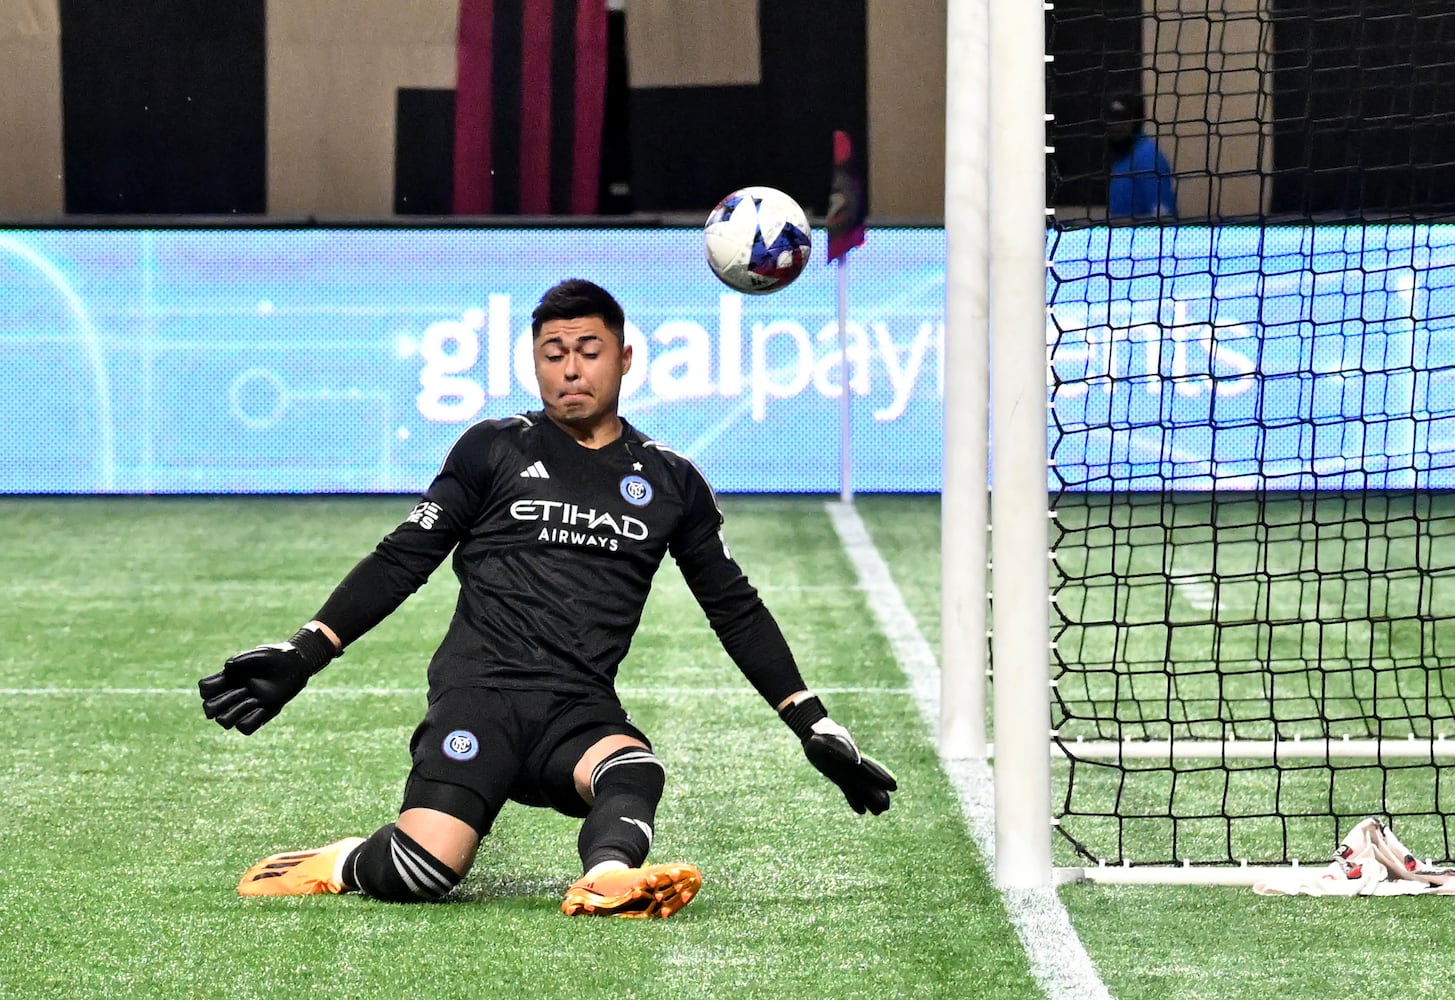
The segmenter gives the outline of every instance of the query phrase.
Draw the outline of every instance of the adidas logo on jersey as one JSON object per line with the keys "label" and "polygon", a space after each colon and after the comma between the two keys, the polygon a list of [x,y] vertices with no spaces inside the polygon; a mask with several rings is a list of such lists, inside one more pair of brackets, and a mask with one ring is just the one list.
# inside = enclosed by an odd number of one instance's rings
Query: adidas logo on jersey
{"label": "adidas logo on jersey", "polygon": [[547,479],[551,477],[541,461],[537,461],[519,474],[520,478],[538,478]]}

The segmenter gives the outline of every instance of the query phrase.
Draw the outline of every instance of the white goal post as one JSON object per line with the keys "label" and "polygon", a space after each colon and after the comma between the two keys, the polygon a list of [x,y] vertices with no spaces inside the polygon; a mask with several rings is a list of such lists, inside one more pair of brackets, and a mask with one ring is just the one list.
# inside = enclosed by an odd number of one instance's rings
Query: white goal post
{"label": "white goal post", "polygon": [[990,633],[993,661],[1004,665],[994,688],[994,716],[1020,720],[1000,733],[995,757],[996,879],[1001,888],[1051,885],[1048,672],[1045,319],[1042,307],[1045,284],[1045,143],[1043,5],[1015,0],[949,0],[947,28],[946,165],[946,362],[944,483],[942,491],[942,683],[941,749],[946,757],[983,757],[990,751],[985,738],[986,481],[988,428],[995,428],[990,453],[1016,457],[998,464],[989,500],[996,517],[990,563],[1015,569],[996,578],[997,627]]}
{"label": "white goal post", "polygon": [[[1054,549],[1048,483],[1048,388],[1053,382],[1048,334],[1046,169],[1048,146],[1045,18],[1053,5],[1019,0],[948,0],[945,156],[945,424],[941,532],[941,681],[940,752],[947,759],[994,759],[995,879],[1001,888],[1038,888],[1075,880],[1120,883],[1249,885],[1284,869],[1293,852],[1284,851],[1282,864],[1191,857],[1186,864],[1097,862],[1102,853],[1075,843],[1084,866],[1055,867],[1052,834],[1071,809],[1058,814],[1052,796],[1066,767],[1093,768],[1102,762],[1145,774],[1161,760],[1170,784],[1186,778],[1181,762],[1227,762],[1222,771],[1230,783],[1249,771],[1238,762],[1265,763],[1274,780],[1295,783],[1303,760],[1329,764],[1329,786],[1363,777],[1337,762],[1369,762],[1366,770],[1451,766],[1455,758],[1455,731],[1440,732],[1449,714],[1411,712],[1425,728],[1418,737],[1375,726],[1365,739],[1334,728],[1324,737],[1213,739],[1183,737],[1198,728],[1185,724],[1152,730],[1122,725],[1120,714],[1097,716],[1086,737],[1054,732],[1052,707],[1058,695],[1050,668],[1078,662],[1065,645],[1052,655],[1052,578],[1070,580]],[[1244,682],[1250,673],[1214,663],[1201,671],[1217,684]],[[1432,792],[1418,807],[1439,824],[1450,814],[1447,801]],[[1255,820],[1282,823],[1315,815],[1284,812],[1282,799]],[[1300,697],[1312,703],[1336,696],[1322,679]],[[1110,823],[1123,820],[1119,805],[1094,814]],[[1360,566],[1371,580],[1382,571],[1373,561]],[[1344,822],[1344,812],[1330,806],[1328,822]],[[1329,662],[1321,656],[1305,669],[1321,672]],[[1162,680],[1170,688],[1182,679],[1169,669]],[[1342,670],[1347,679],[1366,667],[1361,663]],[[1228,720],[1213,713],[1204,729]],[[1219,822],[1216,810],[1193,819]],[[1349,691],[1363,681],[1345,679]]]}
{"label": "white goal post", "polygon": [[945,228],[946,232],[944,365],[955,389],[944,393],[941,542],[941,707],[939,741],[941,754],[949,759],[984,759],[986,755],[988,495],[989,331],[988,296],[988,148],[984,138],[989,132],[987,0],[950,0],[947,11],[945,169]]}

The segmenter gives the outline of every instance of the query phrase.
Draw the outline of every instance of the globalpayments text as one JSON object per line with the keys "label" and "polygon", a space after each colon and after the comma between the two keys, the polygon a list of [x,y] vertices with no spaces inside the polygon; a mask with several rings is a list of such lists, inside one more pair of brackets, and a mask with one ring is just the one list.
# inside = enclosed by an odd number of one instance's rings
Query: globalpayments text
{"label": "globalpayments text", "polygon": [[[715,332],[692,320],[667,320],[647,333],[628,321],[625,341],[633,350],[633,363],[622,384],[623,400],[643,392],[658,400],[748,396],[753,420],[765,421],[772,400],[793,397],[811,389],[828,398],[839,398],[843,379],[838,323],[832,320],[812,332],[797,321],[782,319],[744,324],[742,296],[720,295]],[[407,340],[399,345],[400,356],[420,358],[418,412],[435,423],[473,420],[488,399],[536,392],[530,327],[515,332],[511,295],[489,295],[487,307],[466,309],[459,319],[438,320],[424,329],[417,343]],[[879,404],[872,412],[876,420],[889,423],[901,415],[923,380],[933,380],[934,399],[943,396],[943,324],[923,321],[907,336],[882,321],[849,322],[845,326],[851,392]]]}

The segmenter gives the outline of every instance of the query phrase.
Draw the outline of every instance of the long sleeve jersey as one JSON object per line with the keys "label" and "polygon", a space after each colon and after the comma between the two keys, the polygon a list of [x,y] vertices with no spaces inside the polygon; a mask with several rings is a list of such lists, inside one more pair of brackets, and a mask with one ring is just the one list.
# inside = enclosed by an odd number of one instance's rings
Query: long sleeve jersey
{"label": "long sleeve jersey", "polygon": [[656,571],[669,551],[728,654],[761,695],[773,705],[805,686],[779,627],[727,549],[721,533],[722,517],[710,486],[690,460],[650,440],[624,421],[621,437],[601,449],[584,448],[539,411],[475,424],[460,437],[434,480],[407,518],[346,576],[316,615],[348,645],[398,607],[451,553],[460,588],[455,613],[428,669],[431,688],[477,686],[574,691],[611,691],[640,619]]}

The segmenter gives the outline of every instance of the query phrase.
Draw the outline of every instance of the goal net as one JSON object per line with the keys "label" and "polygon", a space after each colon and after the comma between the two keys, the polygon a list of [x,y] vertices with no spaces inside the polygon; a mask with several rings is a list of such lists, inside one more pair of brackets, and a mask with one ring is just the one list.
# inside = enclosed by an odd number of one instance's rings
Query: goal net
{"label": "goal net", "polygon": [[[1389,818],[1404,842],[1434,861],[1455,858],[1455,497],[1455,332],[1455,228],[1441,223],[1455,196],[1455,11],[1436,1],[1257,0],[1057,2],[1048,16],[1049,203],[1047,310],[1052,525],[1052,685],[1054,860],[1060,866],[1210,866],[1324,863],[1351,825],[1371,814]],[[1157,154],[1165,159],[1176,196],[1166,204]]]}

